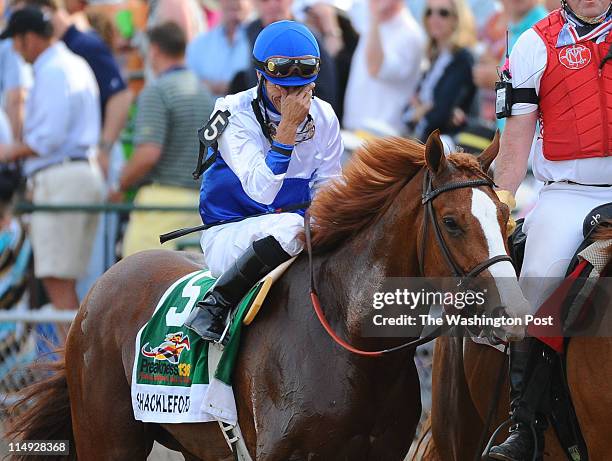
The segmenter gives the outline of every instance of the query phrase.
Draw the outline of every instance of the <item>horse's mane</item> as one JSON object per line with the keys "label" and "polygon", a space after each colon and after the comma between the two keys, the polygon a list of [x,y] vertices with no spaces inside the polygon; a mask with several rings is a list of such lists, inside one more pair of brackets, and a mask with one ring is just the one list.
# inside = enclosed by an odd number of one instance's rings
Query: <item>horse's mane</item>
{"label": "horse's mane", "polygon": [[341,178],[324,187],[316,196],[310,209],[313,220],[313,245],[317,247],[327,247],[362,229],[371,223],[385,212],[401,189],[425,164],[424,156],[425,148],[419,141],[395,137],[374,139],[368,142],[354,153],[350,161],[345,167]]}

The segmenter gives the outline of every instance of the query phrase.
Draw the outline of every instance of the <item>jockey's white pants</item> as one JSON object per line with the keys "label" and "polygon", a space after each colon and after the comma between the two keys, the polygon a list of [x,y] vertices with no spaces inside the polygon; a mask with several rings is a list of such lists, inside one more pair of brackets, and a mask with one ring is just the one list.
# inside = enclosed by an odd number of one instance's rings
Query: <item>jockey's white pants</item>
{"label": "jockey's white pants", "polygon": [[612,201],[612,188],[576,185],[558,182],[546,185],[541,189],[537,203],[533,210],[526,216],[523,229],[527,237],[524,260],[519,283],[526,299],[530,302],[533,313],[557,287],[564,277],[572,258],[583,239],[583,220],[593,208]]}
{"label": "jockey's white pants", "polygon": [[216,226],[206,230],[202,233],[201,244],[206,264],[214,277],[218,277],[229,268],[232,263],[242,255],[252,242],[272,235],[289,255],[295,256],[302,251],[304,244],[300,237],[303,232],[304,218],[296,213],[280,213],[248,218],[238,222]]}

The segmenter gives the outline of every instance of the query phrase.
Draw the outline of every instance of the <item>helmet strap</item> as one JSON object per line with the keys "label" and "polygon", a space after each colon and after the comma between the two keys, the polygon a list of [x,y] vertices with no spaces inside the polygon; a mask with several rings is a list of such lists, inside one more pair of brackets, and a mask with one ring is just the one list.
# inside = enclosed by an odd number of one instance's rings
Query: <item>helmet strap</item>
{"label": "helmet strap", "polygon": [[273,141],[269,128],[269,118],[265,107],[265,103],[263,91],[264,91],[263,85],[265,84],[265,79],[262,75],[258,73],[258,81],[257,92],[256,98],[252,102],[252,108],[259,124],[265,137],[271,142]]}

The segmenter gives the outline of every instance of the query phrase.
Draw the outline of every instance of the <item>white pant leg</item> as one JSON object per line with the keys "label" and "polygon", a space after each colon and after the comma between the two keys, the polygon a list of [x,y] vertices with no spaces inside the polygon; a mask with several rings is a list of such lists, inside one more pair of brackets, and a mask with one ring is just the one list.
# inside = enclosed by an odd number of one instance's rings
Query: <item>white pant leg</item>
{"label": "white pant leg", "polygon": [[287,253],[292,256],[299,254],[303,248],[303,242],[297,237],[303,232],[303,217],[296,213],[280,213],[248,218],[239,222],[226,224],[210,228],[202,233],[201,244],[207,266],[214,277],[218,277],[229,268],[232,263],[255,241],[272,235]]}
{"label": "white pant leg", "polygon": [[583,220],[592,209],[605,203],[612,202],[612,188],[581,186],[562,183],[554,183],[542,188],[535,208],[527,215],[523,229],[527,236],[525,255],[519,282],[526,299],[530,302],[533,313],[556,288],[564,276],[575,252],[583,239],[582,230]]}

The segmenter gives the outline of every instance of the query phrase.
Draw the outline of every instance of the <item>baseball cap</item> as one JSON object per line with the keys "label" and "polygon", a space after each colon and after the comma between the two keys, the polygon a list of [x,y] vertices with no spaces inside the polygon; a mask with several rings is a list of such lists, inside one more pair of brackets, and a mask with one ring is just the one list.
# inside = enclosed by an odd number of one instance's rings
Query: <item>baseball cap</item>
{"label": "baseball cap", "polygon": [[52,29],[52,25],[50,16],[38,8],[30,6],[14,11],[9,19],[8,24],[4,31],[0,35],[0,39],[4,39],[28,32],[33,32],[41,34],[48,34]]}

